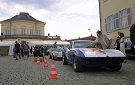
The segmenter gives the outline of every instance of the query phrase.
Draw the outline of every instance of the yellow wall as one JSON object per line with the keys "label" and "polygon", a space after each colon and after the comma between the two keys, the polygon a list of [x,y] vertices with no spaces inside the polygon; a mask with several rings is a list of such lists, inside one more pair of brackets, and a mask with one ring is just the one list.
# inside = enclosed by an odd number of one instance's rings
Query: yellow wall
{"label": "yellow wall", "polygon": [[[10,31],[10,23],[8,22],[3,22],[5,23],[1,23],[1,33],[5,34],[5,29],[9,29]],[[3,30],[3,28],[4,28],[4,29]]]}
{"label": "yellow wall", "polygon": [[109,34],[113,39],[117,37],[117,35],[118,37],[117,32],[123,32],[127,38],[128,37],[129,37],[130,34],[129,29],[130,27],[125,28],[121,30],[114,31],[111,33],[107,33],[105,29],[105,18],[107,18],[107,17],[120,11],[123,9],[130,7],[131,9],[132,20],[132,24],[135,23],[135,10],[134,6],[135,4],[135,0],[109,0],[105,2],[102,1],[104,0],[99,0],[99,5],[100,3],[99,7],[100,5],[100,17],[101,25],[101,29],[104,35],[105,34]]}
{"label": "yellow wall", "polygon": [[1,31],[5,36],[6,32],[5,34],[6,29],[10,29],[11,31],[10,30],[11,35],[14,35],[14,29],[17,29],[17,34],[21,34],[21,29],[24,28],[26,29],[26,34],[30,35],[28,34],[30,34],[30,29],[33,29],[33,35],[37,35],[36,32],[36,30],[41,30],[41,35],[44,36],[45,34],[44,33],[44,29],[45,23],[36,23],[31,21],[21,20],[16,20],[18,21],[6,22],[1,22],[1,30],[3,31]]}

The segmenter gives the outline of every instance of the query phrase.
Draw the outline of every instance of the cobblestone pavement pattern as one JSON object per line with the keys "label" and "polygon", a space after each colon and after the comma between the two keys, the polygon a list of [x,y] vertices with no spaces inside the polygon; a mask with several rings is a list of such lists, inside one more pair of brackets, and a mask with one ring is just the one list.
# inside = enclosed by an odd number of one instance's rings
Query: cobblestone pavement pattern
{"label": "cobblestone pavement pattern", "polygon": [[[24,59],[19,60],[15,60],[11,57],[0,57],[0,85],[135,85],[135,60],[127,60],[127,63],[123,63],[123,66],[121,70],[116,72],[105,70],[107,69],[86,69],[86,71],[79,73],[74,72],[72,66],[70,65],[64,65],[63,66],[62,61],[55,61],[55,63],[56,71],[59,77],[58,79],[49,79],[50,74],[51,70],[50,68],[46,69],[42,69],[43,65],[43,62],[41,63],[42,65],[38,66],[33,62],[33,58],[32,57],[27,60],[22,60]],[[48,58],[47,57],[48,66],[51,67],[51,60]]]}

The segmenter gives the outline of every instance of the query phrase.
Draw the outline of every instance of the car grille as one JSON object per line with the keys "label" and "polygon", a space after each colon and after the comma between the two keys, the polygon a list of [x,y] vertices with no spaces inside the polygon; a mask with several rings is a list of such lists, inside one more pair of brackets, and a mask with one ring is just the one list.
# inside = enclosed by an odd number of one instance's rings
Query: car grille
{"label": "car grille", "polygon": [[100,58],[96,57],[98,58],[82,58],[78,59],[84,64],[89,65],[98,64],[96,65],[101,64],[117,64],[122,62],[126,59],[122,57],[123,58],[119,57],[115,58],[116,57],[110,57]]}

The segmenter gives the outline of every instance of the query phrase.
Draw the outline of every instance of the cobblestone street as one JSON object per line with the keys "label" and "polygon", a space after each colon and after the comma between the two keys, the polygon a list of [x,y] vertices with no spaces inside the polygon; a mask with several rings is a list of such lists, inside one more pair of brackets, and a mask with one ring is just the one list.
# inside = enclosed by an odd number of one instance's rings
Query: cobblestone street
{"label": "cobblestone street", "polygon": [[135,60],[126,60],[126,63],[123,63],[123,66],[121,70],[116,72],[107,70],[105,69],[86,69],[86,71],[79,73],[74,72],[72,66],[70,65],[64,65],[63,66],[62,61],[55,61],[55,65],[57,74],[59,77],[58,79],[49,79],[49,78],[51,71],[51,61],[48,57],[47,60],[49,68],[48,69],[44,69],[42,68],[44,64],[43,65],[43,61],[40,66],[34,65],[37,64],[33,62],[33,57],[30,57],[29,60],[22,60],[24,59],[19,60],[15,60],[11,57],[0,57],[0,85],[135,85]]}

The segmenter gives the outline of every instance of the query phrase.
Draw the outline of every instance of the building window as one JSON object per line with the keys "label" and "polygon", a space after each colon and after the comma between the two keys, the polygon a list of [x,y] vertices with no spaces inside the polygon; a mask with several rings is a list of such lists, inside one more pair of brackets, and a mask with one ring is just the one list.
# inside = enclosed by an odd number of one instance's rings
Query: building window
{"label": "building window", "polygon": [[131,12],[131,8],[127,8],[127,25],[130,26],[132,25],[132,19]]}
{"label": "building window", "polygon": [[21,29],[21,34],[24,35],[26,34],[26,29],[24,28]]}
{"label": "building window", "polygon": [[107,32],[112,32],[112,31],[114,28],[114,15],[110,15],[112,16],[108,16],[105,20],[105,27]]}
{"label": "building window", "polygon": [[103,2],[109,1],[107,0],[103,0]]}
{"label": "building window", "polygon": [[17,29],[14,29],[14,35],[18,34],[17,33]]}
{"label": "building window", "polygon": [[9,35],[10,35],[10,30],[8,29],[6,29],[6,33],[4,34]]}
{"label": "building window", "polygon": [[33,35],[33,29],[30,29],[30,35]]}
{"label": "building window", "polygon": [[41,35],[41,30],[37,30],[37,35]]}
{"label": "building window", "polygon": [[116,30],[125,28],[129,26],[131,26],[132,22],[131,13],[131,8],[126,8],[116,13],[109,16],[105,19],[105,24],[106,32],[111,32]]}
{"label": "building window", "polygon": [[117,12],[115,15],[114,13],[114,27],[113,31],[114,31],[118,29],[119,29],[119,16]]}

